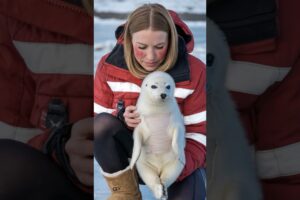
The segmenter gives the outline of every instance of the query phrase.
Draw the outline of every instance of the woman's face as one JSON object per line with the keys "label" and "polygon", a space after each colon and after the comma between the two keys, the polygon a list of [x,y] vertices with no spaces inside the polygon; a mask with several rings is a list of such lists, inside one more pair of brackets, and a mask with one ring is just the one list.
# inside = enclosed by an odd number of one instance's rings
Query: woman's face
{"label": "woman's face", "polygon": [[167,52],[168,44],[168,35],[166,32],[162,31],[154,31],[150,29],[146,29],[148,30],[144,30],[133,33],[132,38],[132,42],[134,53],[134,55],[138,63],[146,70],[150,72],[156,70],[164,60]]}

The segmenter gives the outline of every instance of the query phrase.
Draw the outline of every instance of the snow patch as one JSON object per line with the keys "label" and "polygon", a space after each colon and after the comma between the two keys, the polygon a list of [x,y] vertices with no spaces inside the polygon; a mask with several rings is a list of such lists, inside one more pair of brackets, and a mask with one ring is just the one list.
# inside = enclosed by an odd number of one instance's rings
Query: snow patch
{"label": "snow patch", "polygon": [[140,6],[146,3],[159,3],[163,5],[168,9],[175,10],[178,12],[201,13],[205,13],[206,11],[206,1],[204,0],[159,0],[161,1],[155,0],[95,0],[94,3],[95,10],[99,12],[116,12],[123,13],[130,12]]}

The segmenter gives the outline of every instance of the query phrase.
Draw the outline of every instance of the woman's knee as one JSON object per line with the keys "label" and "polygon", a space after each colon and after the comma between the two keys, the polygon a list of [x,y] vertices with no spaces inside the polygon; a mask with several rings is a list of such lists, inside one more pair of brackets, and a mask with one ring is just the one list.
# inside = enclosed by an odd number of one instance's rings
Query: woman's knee
{"label": "woman's knee", "polygon": [[95,140],[104,140],[113,136],[114,129],[116,129],[116,127],[120,126],[120,121],[114,116],[110,114],[106,113],[101,113],[97,115],[94,120],[94,132]]}
{"label": "woman's knee", "polygon": [[187,199],[194,200],[204,200],[206,196],[205,177],[202,176],[200,168],[199,170],[198,168],[195,172],[190,175],[180,182],[176,182],[168,189],[169,195],[169,199],[172,200],[183,200]]}

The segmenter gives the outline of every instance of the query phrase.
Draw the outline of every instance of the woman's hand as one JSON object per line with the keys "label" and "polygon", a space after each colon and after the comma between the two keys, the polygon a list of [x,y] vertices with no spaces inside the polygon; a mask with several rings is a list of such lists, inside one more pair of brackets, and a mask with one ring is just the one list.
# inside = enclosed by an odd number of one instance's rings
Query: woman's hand
{"label": "woman's hand", "polygon": [[131,128],[135,128],[141,121],[139,117],[139,114],[137,113],[136,106],[134,106],[130,105],[132,106],[127,106],[126,108],[123,117],[124,115],[125,122],[127,125],[127,126]]}
{"label": "woman's hand", "polygon": [[65,150],[69,157],[70,164],[80,182],[88,186],[93,186],[93,126],[93,122],[94,122],[93,118],[85,118],[75,123],[72,128],[71,135],[70,139],[66,142]]}

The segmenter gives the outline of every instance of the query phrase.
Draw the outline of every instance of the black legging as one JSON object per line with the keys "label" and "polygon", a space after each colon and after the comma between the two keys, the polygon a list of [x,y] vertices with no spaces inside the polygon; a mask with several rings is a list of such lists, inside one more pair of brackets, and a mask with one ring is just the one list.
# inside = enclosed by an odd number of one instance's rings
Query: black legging
{"label": "black legging", "polygon": [[69,181],[64,173],[52,159],[31,147],[25,144],[11,140],[1,139],[0,144],[0,199],[7,200],[92,200],[94,195],[83,192]]}
{"label": "black legging", "polygon": [[[94,149],[95,157],[97,161],[103,170],[108,173],[113,173],[125,169],[129,164],[128,158],[130,158],[132,154],[133,142],[132,131],[127,128],[124,123],[115,117],[106,113],[102,113],[95,117],[95,144]],[[203,200],[205,197],[205,189],[202,175],[200,170],[196,170],[193,174],[186,178],[182,181],[173,183],[168,190],[169,200]]]}

